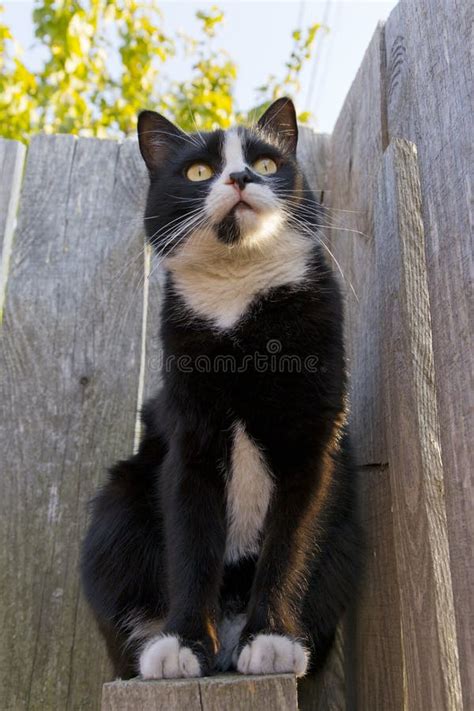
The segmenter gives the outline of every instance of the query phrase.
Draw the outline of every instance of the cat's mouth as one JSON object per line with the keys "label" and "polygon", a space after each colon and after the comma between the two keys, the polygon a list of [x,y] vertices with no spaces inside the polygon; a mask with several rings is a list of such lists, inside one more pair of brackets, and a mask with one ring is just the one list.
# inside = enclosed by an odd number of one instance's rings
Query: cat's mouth
{"label": "cat's mouth", "polygon": [[242,214],[247,213],[255,212],[254,208],[249,203],[242,199],[240,199],[229,211],[227,214],[228,217],[237,217]]}

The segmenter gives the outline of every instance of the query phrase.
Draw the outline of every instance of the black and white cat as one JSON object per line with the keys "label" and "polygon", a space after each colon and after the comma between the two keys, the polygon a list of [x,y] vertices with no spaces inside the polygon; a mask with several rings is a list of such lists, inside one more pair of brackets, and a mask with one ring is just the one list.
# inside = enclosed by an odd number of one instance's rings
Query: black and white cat
{"label": "black and white cat", "polygon": [[297,125],[293,103],[283,98],[271,105],[255,127],[187,135],[156,112],[145,111],[139,116],[139,145],[151,177],[145,221],[148,237],[164,260],[167,274],[161,331],[166,366],[162,391],[145,406],[143,416],[145,431],[138,453],[116,465],[94,501],[92,520],[83,548],[82,573],[85,591],[104,634],[118,675],[150,678],[198,676],[233,667],[242,673],[293,672],[299,676],[324,663],[338,621],[353,593],[358,572],[359,538],[354,517],[355,476],[346,429],[346,387],[341,296],[318,239],[319,208],[296,161]]}

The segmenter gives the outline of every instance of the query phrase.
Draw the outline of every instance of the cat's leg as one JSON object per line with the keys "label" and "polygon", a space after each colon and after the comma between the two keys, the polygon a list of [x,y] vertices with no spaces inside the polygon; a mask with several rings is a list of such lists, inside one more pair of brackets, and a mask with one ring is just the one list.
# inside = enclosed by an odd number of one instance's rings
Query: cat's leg
{"label": "cat's leg", "polygon": [[141,675],[145,678],[159,678],[171,676],[199,676],[207,674],[214,668],[218,645],[219,593],[222,580],[225,539],[224,479],[219,468],[219,450],[211,436],[205,435],[200,438],[193,432],[182,432],[175,435],[163,467],[162,484],[162,495],[166,545],[166,562],[169,597],[169,609],[162,633],[146,645],[140,657]]}
{"label": "cat's leg", "polygon": [[323,667],[333,643],[337,626],[357,590],[362,566],[362,535],[354,512],[349,505],[351,498],[345,491],[342,495],[342,501],[333,501],[330,509],[320,519],[313,536],[312,552],[308,556],[307,588],[297,604],[293,605],[290,614],[300,631],[299,635],[288,633],[282,637],[266,638],[265,634],[257,634],[252,640],[250,647],[240,660],[240,671],[244,673],[259,673],[285,671],[292,671],[297,675],[303,674],[301,670],[314,671]]}
{"label": "cat's leg", "polygon": [[344,504],[340,509],[334,507],[330,521],[326,527],[326,536],[324,541],[318,535],[318,545],[314,551],[308,589],[304,599],[302,614],[302,623],[306,639],[311,651],[310,670],[320,669],[325,661],[332,645],[337,625],[347,607],[353,599],[359,583],[362,565],[362,536],[354,511],[348,511]]}
{"label": "cat's leg", "polygon": [[[329,635],[333,634],[340,610],[328,620],[324,639],[319,638],[318,617],[327,613],[327,596],[319,609],[317,602],[311,609],[311,634],[304,609],[315,561],[327,548],[329,524],[334,504],[337,508],[338,489],[341,476],[346,476],[331,453],[317,451],[310,457],[306,456],[292,462],[279,451],[279,457],[273,459],[277,482],[274,497],[268,516],[265,535],[258,563],[248,610],[248,617],[235,658],[236,668],[242,673],[293,672],[299,676],[304,675],[312,663],[311,653],[318,655],[320,645],[326,649]],[[336,587],[341,581],[332,577],[333,595],[338,595]],[[351,565],[350,561],[338,561],[339,565]],[[333,571],[327,566],[328,578],[334,575]]]}

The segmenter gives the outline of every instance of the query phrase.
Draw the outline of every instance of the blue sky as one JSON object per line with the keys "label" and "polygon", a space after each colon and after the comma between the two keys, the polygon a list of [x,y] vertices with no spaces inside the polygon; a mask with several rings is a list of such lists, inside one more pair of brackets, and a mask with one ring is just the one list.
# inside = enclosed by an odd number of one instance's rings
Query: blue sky
{"label": "blue sky", "polygon": [[[225,10],[225,25],[219,35],[218,45],[224,47],[238,64],[239,74],[236,95],[239,108],[247,109],[254,105],[255,97],[253,89],[264,82],[269,73],[281,75],[292,46],[291,33],[297,26],[320,22],[329,26],[329,32],[320,34],[317,47],[317,59],[306,68],[302,78],[302,89],[295,99],[299,110],[312,110],[316,129],[323,131],[331,131],[345,97],[378,21],[387,17],[396,2],[375,0],[305,0],[258,0],[232,0],[205,2],[200,0],[176,1],[158,2],[163,11],[165,26],[169,31],[183,30],[191,33],[195,25],[194,13],[197,9],[215,5]],[[31,13],[34,3],[28,0],[11,0],[4,3],[5,10],[4,21],[10,26],[26,52],[27,65],[34,66],[41,59],[38,50],[34,48]],[[189,66],[177,59],[172,68],[177,77],[186,75]]]}

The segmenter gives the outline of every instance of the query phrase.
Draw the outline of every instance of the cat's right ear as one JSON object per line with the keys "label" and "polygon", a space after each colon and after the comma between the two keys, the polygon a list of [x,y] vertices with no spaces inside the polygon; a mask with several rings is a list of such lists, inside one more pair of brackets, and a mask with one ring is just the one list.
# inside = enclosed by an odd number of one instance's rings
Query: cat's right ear
{"label": "cat's right ear", "polygon": [[162,115],[153,111],[145,110],[139,114],[137,127],[140,151],[150,173],[154,173],[167,157],[171,151],[175,148],[185,139],[187,135]]}

